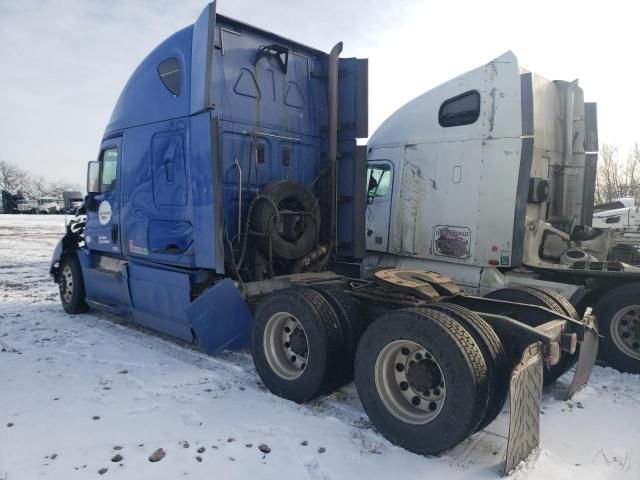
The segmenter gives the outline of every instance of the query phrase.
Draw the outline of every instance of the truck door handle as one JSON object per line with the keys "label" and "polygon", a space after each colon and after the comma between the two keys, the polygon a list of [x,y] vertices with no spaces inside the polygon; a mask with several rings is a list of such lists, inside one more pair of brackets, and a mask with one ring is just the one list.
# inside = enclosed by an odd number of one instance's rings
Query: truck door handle
{"label": "truck door handle", "polygon": [[174,180],[174,166],[172,161],[166,161],[165,163],[166,175],[166,179],[168,183],[172,183]]}
{"label": "truck door handle", "polygon": [[111,231],[112,243],[116,243],[118,240],[118,225],[116,224],[112,224]]}

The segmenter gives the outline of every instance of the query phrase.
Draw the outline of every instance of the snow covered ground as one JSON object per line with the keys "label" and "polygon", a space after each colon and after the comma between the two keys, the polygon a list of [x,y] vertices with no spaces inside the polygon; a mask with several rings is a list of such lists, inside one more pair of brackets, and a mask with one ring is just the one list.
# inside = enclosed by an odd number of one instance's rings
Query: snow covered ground
{"label": "snow covered ground", "polygon": [[[228,353],[212,358],[189,347],[127,325],[124,320],[95,312],[72,317],[64,313],[57,300],[57,289],[48,276],[49,257],[64,228],[64,216],[0,216],[0,480],[98,478],[102,469],[104,478],[151,479],[270,479],[289,478],[318,480],[343,479],[497,478],[504,453],[508,413],[504,411],[498,420],[451,451],[436,458],[420,457],[390,444],[372,428],[359,403],[353,386],[311,404],[299,405],[270,395],[260,383],[248,352]],[[640,479],[640,377],[596,367],[590,384],[569,402],[558,399],[568,375],[544,393],[541,449],[512,475],[517,479]],[[149,456],[161,447],[167,455],[157,463],[149,462]]]}

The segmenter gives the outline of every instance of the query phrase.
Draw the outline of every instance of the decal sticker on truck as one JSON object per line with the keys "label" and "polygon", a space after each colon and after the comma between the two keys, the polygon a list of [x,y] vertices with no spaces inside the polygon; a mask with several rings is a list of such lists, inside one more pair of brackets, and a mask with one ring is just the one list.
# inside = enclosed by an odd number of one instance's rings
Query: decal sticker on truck
{"label": "decal sticker on truck", "polygon": [[466,227],[443,225],[439,225],[435,227],[434,234],[435,253],[438,255],[461,258],[468,258],[470,255],[470,250],[471,230]]}
{"label": "decal sticker on truck", "polygon": [[131,239],[129,239],[128,244],[130,253],[134,253],[142,255],[148,255],[148,249],[145,247],[134,246],[134,241]]}
{"label": "decal sticker on truck", "polygon": [[109,223],[111,219],[112,213],[111,204],[106,200],[101,202],[99,207],[98,214],[99,221],[101,225],[105,225]]}

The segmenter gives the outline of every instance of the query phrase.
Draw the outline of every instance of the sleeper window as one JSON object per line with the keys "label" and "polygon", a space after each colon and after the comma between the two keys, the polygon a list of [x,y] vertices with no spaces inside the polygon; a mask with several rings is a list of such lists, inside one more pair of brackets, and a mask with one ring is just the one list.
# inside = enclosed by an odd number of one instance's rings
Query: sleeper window
{"label": "sleeper window", "polygon": [[439,123],[442,127],[451,127],[472,124],[478,119],[480,112],[480,94],[476,91],[469,91],[455,97],[453,97],[443,102],[440,108],[438,117]]}
{"label": "sleeper window", "polygon": [[181,71],[180,64],[177,58],[169,58],[158,65],[158,74],[165,87],[175,96],[179,96],[181,92]]}

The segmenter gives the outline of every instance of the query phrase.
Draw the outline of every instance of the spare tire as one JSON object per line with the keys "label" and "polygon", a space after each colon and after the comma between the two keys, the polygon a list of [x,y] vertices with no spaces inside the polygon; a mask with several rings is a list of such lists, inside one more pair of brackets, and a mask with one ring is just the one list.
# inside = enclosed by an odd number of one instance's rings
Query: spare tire
{"label": "spare tire", "polygon": [[[273,256],[285,260],[295,260],[303,257],[312,251],[317,243],[320,226],[320,210],[317,199],[307,187],[296,181],[286,180],[268,183],[260,194],[269,198],[259,198],[254,208],[251,220],[251,227],[258,237],[258,247],[267,254],[270,246]],[[275,211],[274,205],[278,206],[278,212]],[[279,223],[275,220],[279,213]]]}

